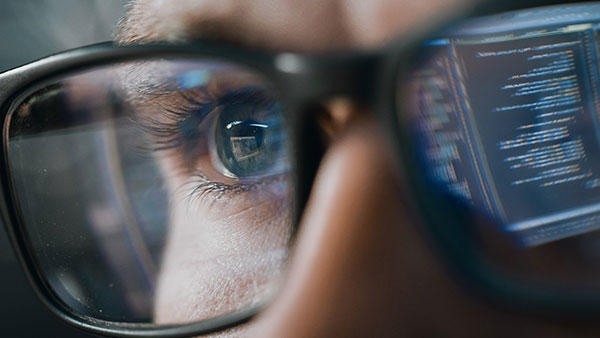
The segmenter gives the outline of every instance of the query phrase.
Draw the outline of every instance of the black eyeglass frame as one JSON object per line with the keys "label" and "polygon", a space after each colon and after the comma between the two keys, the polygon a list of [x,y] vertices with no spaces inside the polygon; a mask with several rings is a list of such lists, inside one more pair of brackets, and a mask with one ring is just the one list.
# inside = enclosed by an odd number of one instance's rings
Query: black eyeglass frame
{"label": "black eyeglass frame", "polygon": [[[457,275],[468,286],[487,298],[511,309],[542,314],[592,317],[600,312],[600,294],[578,293],[524,284],[499,273],[477,257],[478,251],[456,225],[471,221],[471,215],[445,196],[436,194],[416,162],[408,127],[402,124],[397,83],[399,79],[407,75],[423,53],[423,41],[441,28],[429,25],[383,48],[372,51],[354,51],[346,53],[314,54],[280,53],[261,51],[208,41],[185,44],[155,44],[120,46],[110,43],[98,44],[57,54],[0,74],[0,114],[3,118],[0,159],[0,213],[14,248],[38,296],[53,313],[76,327],[96,334],[125,337],[182,337],[208,333],[228,328],[248,321],[266,305],[262,304],[236,313],[196,323],[177,325],[162,325],[107,322],[75,313],[55,295],[39,269],[25,229],[13,186],[9,165],[7,120],[18,99],[31,88],[65,75],[103,65],[148,58],[215,58],[241,64],[257,71],[272,83],[283,103],[286,122],[289,127],[296,206],[294,217],[297,225],[307,200],[320,161],[325,150],[313,135],[318,132],[309,114],[326,99],[337,96],[348,97],[372,109],[385,127],[397,148],[396,156],[400,161],[426,225],[425,231],[432,240],[434,247]],[[515,1],[499,3],[487,2],[471,9],[465,18],[564,2],[535,0]]]}

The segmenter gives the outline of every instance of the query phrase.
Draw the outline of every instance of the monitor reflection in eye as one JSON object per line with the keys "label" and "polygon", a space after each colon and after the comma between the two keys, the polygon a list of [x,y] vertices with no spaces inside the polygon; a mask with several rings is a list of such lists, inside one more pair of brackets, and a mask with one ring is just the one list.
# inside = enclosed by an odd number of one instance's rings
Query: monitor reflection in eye
{"label": "monitor reflection in eye", "polygon": [[129,68],[123,77],[135,121],[148,133],[152,151],[157,161],[169,191],[170,226],[156,291],[154,320],[159,323],[175,323],[215,317],[264,301],[273,291],[287,254],[290,234],[290,201],[287,176],[288,162],[285,133],[281,108],[268,84],[256,74],[239,66],[212,61],[180,61],[149,61]]}

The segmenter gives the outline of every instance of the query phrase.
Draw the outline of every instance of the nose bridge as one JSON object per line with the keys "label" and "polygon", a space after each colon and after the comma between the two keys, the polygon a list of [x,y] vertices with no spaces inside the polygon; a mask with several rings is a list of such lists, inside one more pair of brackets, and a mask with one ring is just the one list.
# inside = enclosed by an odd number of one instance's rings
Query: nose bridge
{"label": "nose bridge", "polygon": [[374,91],[377,87],[376,82],[378,78],[379,55],[356,53],[324,56],[311,56],[291,54],[281,54],[275,61],[275,65],[283,79],[284,91],[294,111],[288,115],[291,129],[291,143],[294,150],[295,171],[296,225],[300,223],[303,210],[310,196],[314,179],[317,174],[322,158],[336,140],[357,118],[373,114],[367,107],[373,107],[372,102],[375,98]]}
{"label": "nose bridge", "polygon": [[351,98],[359,102],[368,102],[374,95],[373,91],[376,87],[376,81],[382,57],[377,53],[367,53],[358,52],[352,53],[321,55],[303,55],[284,53],[277,56],[275,60],[275,66],[282,77],[284,85],[295,101],[306,102],[322,102],[331,97],[337,96]]}
{"label": "nose bridge", "polygon": [[296,207],[295,224],[299,224],[306,204],[311,194],[314,180],[319,171],[323,157],[335,147],[341,137],[351,128],[356,128],[363,121],[375,119],[367,108],[349,96],[323,96],[325,100],[302,106],[298,112],[298,115],[289,123],[293,125],[291,129],[291,142],[293,150],[295,165],[294,178]]}

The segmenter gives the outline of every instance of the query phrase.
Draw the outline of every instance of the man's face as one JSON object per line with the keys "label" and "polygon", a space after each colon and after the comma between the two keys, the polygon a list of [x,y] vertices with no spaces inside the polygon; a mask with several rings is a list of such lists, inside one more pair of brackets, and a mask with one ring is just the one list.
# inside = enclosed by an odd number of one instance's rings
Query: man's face
{"label": "man's face", "polygon": [[[393,157],[387,140],[372,113],[344,99],[322,102],[334,128],[329,128],[328,145],[290,253],[288,253],[291,232],[289,207],[272,203],[288,193],[286,183],[279,180],[266,182],[257,197],[257,190],[247,190],[227,200],[227,206],[201,205],[196,209],[185,206],[172,210],[170,231],[166,254],[161,272],[155,309],[156,321],[166,323],[181,322],[223,314],[237,309],[236,300],[247,295],[260,295],[276,277],[287,259],[287,269],[280,293],[272,304],[243,330],[263,337],[304,336],[453,336],[482,336],[524,333],[563,335],[569,323],[551,323],[546,319],[533,319],[504,312],[478,300],[452,281],[417,229],[419,221],[405,188],[404,178]],[[133,3],[119,38],[124,43],[166,40],[216,39],[269,50],[304,52],[321,52],[376,47],[444,14],[465,10],[468,0],[440,1],[386,0],[364,1],[283,0],[277,1],[192,1],[139,0]],[[161,169],[168,173],[167,183],[175,199],[192,178],[177,167],[175,158],[166,154],[160,158]],[[232,276],[236,292],[219,294],[224,285],[218,274]],[[235,261],[242,267],[232,272],[223,266],[233,266]],[[238,86],[252,77],[231,80]],[[247,274],[243,267],[254,268],[259,273]],[[192,213],[207,215],[200,221]],[[252,302],[249,296],[244,305]]]}

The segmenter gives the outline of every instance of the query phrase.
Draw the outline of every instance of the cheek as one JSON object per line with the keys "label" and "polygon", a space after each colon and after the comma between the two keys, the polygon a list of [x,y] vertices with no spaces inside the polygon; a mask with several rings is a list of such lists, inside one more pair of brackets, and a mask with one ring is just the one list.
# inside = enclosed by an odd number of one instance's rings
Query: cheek
{"label": "cheek", "polygon": [[286,202],[285,183],[276,181],[249,191],[225,195],[216,200],[210,201],[210,194],[202,202],[186,201],[188,192],[182,189],[175,189],[171,200],[180,202],[171,204],[171,216],[168,239],[160,270],[155,301],[155,321],[161,323],[179,323],[210,318],[232,312],[265,300],[276,288],[287,254],[291,230],[290,221],[290,209]]}

